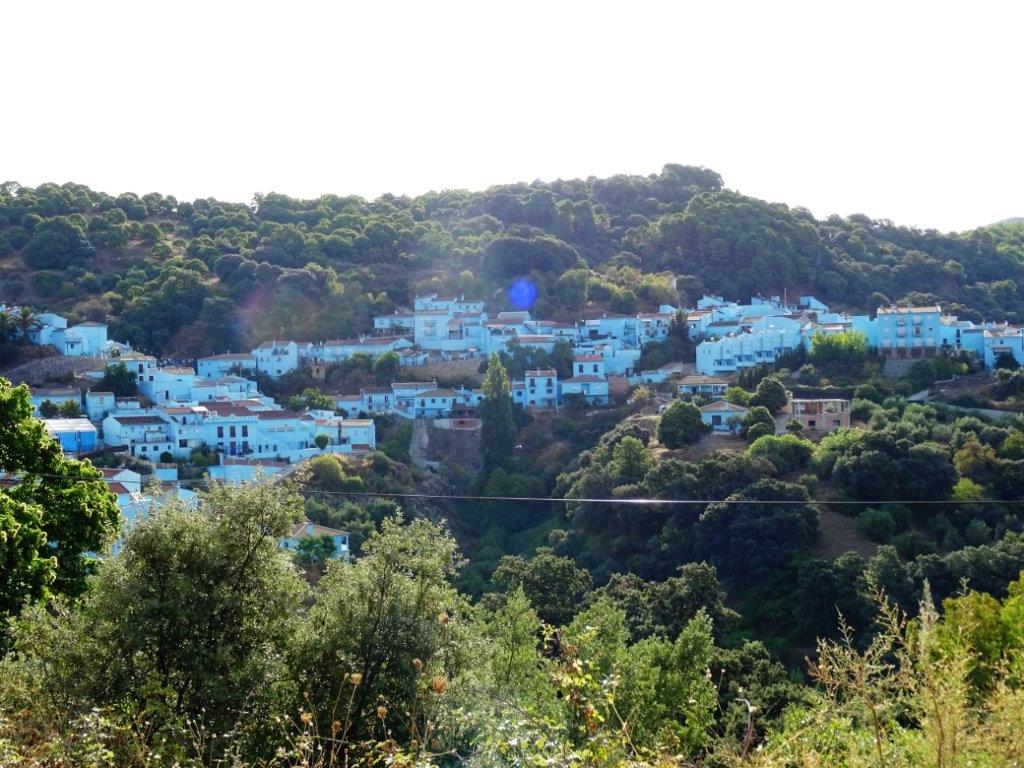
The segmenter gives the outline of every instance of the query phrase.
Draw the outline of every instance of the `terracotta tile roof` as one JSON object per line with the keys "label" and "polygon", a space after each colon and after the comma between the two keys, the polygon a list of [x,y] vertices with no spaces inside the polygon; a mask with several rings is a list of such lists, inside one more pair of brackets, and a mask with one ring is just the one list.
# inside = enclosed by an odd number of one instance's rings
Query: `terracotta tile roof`
{"label": "terracotta tile roof", "polygon": [[246,360],[254,360],[252,353],[223,353],[210,356],[204,357],[198,359],[199,362],[210,361]]}
{"label": "terracotta tile roof", "polygon": [[719,377],[700,375],[687,375],[680,381],[680,385],[700,385],[704,384],[727,385],[731,382],[727,380]]}
{"label": "terracotta tile roof", "polygon": [[260,420],[282,420],[297,419],[301,418],[301,415],[293,411],[287,410],[271,410],[267,411],[258,411],[253,414]]}
{"label": "terracotta tile roof", "polygon": [[711,412],[718,411],[738,413],[746,413],[749,409],[745,407],[724,401],[718,401],[700,407],[701,412]]}
{"label": "terracotta tile roof", "polygon": [[166,420],[160,416],[154,415],[119,415],[115,414],[110,417],[123,425],[146,425],[165,424]]}

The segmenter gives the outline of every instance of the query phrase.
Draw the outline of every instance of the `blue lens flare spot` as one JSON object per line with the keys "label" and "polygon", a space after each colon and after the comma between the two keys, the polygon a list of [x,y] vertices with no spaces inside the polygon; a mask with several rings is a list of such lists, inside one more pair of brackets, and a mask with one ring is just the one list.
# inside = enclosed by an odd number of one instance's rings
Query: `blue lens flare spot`
{"label": "blue lens flare spot", "polygon": [[536,286],[528,280],[524,279],[519,279],[514,282],[508,291],[510,302],[518,309],[523,310],[531,308],[536,301],[538,292]]}

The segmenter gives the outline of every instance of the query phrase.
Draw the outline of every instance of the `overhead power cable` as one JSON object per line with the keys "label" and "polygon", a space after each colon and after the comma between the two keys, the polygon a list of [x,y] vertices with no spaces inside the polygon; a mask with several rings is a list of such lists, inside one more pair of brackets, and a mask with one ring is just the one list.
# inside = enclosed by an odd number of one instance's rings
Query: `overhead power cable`
{"label": "overhead power cable", "polygon": [[[1001,500],[991,499],[972,501],[961,501],[949,499],[928,501],[924,500],[878,499],[870,500],[817,500],[732,499],[601,498],[530,497],[518,496],[490,496],[466,494],[442,494],[372,491],[323,491],[312,489],[300,489],[300,495],[357,498],[382,498],[457,501],[571,503],[618,504],[640,506],[696,506],[714,504],[754,505],[759,504],[786,505],[801,505],[816,504],[824,506],[877,505],[884,504],[913,505],[1013,505],[1024,504],[1024,499]],[[87,482],[106,483],[105,478],[69,478],[62,475],[30,472],[19,472],[18,477],[26,476],[58,479],[67,482]],[[10,477],[5,480],[10,482],[18,478]],[[266,480],[272,480],[274,476],[266,476]]]}

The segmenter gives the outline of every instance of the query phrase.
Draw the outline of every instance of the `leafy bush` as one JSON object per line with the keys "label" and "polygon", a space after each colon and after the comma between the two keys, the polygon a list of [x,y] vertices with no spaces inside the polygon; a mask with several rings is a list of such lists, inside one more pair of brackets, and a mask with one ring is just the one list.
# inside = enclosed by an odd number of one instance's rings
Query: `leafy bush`
{"label": "leafy bush", "polygon": [[858,531],[872,540],[879,543],[887,543],[896,532],[896,525],[889,513],[885,509],[873,508],[867,508],[858,515],[856,525]]}
{"label": "leafy bush", "polygon": [[814,450],[814,444],[809,441],[792,434],[784,435],[765,435],[757,438],[747,447],[747,454],[756,458],[764,459],[772,463],[778,474],[784,474],[807,466]]}
{"label": "leafy bush", "polygon": [[700,410],[691,403],[678,400],[672,402],[659,419],[658,428],[658,441],[669,448],[680,448],[695,442],[712,430],[709,426],[703,423]]}

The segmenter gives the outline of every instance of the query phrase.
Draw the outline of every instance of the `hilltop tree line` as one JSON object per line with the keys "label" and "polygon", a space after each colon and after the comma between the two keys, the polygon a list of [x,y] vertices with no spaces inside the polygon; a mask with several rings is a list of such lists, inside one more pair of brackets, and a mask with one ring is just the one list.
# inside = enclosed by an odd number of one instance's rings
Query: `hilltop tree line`
{"label": "hilltop tree line", "polygon": [[370,330],[370,317],[408,303],[416,292],[431,290],[477,295],[506,307],[509,282],[525,277],[537,287],[536,314],[565,319],[588,307],[624,313],[694,300],[706,291],[741,299],[757,293],[807,291],[839,306],[865,310],[895,300],[938,301],[966,317],[1024,320],[1021,225],[1008,224],[958,235],[916,230],[857,215],[816,220],[807,210],[752,199],[723,188],[722,178],[706,169],[667,164],[659,174],[496,186],[482,192],[443,191],[412,198],[385,195],[375,200],[332,195],[304,201],[276,193],[258,194],[248,205],[205,199],[182,201],[158,193],[107,195],[77,184],[0,185],[0,299],[66,312],[74,319],[109,321],[113,335],[149,352],[187,356],[241,348],[280,334],[306,339],[346,337]]}

